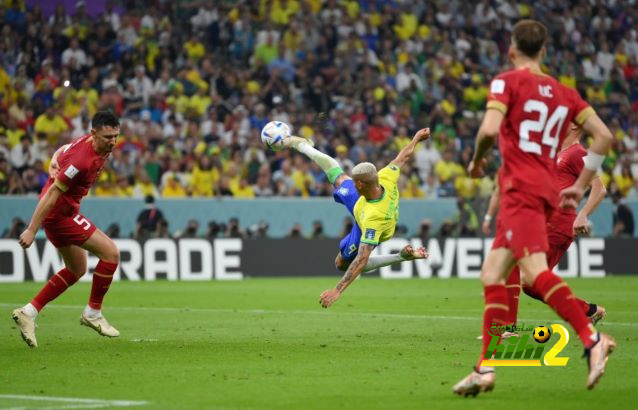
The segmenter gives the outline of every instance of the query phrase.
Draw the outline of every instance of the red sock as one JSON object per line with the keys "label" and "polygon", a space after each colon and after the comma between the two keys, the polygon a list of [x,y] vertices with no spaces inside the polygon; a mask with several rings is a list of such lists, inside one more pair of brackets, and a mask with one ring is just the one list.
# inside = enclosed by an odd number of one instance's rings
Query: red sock
{"label": "red sock", "polygon": [[66,268],[64,268],[51,277],[51,278],[34,298],[30,303],[40,312],[44,306],[56,298],[68,288],[78,281],[78,278],[70,271]]}
{"label": "red sock", "polygon": [[523,284],[522,288],[523,288],[524,293],[530,297],[545,303],[542,296],[537,293],[533,288],[527,285]]}
{"label": "red sock", "polygon": [[594,312],[591,312],[591,306],[589,303],[582,299],[575,297],[574,298],[574,299],[582,309],[586,316],[591,316],[591,314],[595,313],[595,309]]}
{"label": "red sock", "polygon": [[508,303],[509,311],[507,320],[508,324],[516,324],[517,320],[517,316],[519,300],[520,291],[521,287],[520,278],[520,271],[518,266],[515,266],[511,272],[507,280],[506,284],[506,288],[508,299]]}
{"label": "red sock", "polygon": [[489,329],[495,324],[499,326],[503,325],[507,325],[508,311],[508,296],[506,288],[504,285],[491,285],[484,287],[485,305],[483,319],[483,345],[477,368],[479,368],[481,362],[484,358],[492,337]]}
{"label": "red sock", "polygon": [[565,282],[551,271],[547,270],[540,274],[533,283],[532,290],[542,296],[545,301],[561,318],[570,323],[577,333],[586,349],[592,347],[596,340],[595,336],[595,330],[579,304],[575,299],[571,290]]}
{"label": "red sock", "polygon": [[95,269],[93,276],[91,292],[88,305],[93,309],[100,310],[105,294],[106,294],[113,279],[113,276],[117,268],[118,264],[116,263],[107,262],[100,260]]}
{"label": "red sock", "polygon": [[[573,298],[579,305],[587,317],[593,314],[592,309],[590,304],[584,300],[576,297]],[[538,294],[530,287],[526,285],[523,285],[523,290],[527,295],[544,303],[545,302],[542,297]]]}

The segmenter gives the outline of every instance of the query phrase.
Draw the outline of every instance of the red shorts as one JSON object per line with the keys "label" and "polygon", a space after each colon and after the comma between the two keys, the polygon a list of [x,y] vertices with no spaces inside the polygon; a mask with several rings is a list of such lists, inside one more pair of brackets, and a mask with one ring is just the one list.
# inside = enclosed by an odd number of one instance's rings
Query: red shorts
{"label": "red shorts", "polygon": [[561,233],[550,231],[548,236],[549,244],[549,250],[547,253],[547,260],[548,266],[550,270],[557,266],[560,261],[562,257],[567,251],[573,241],[573,236],[567,236]]}
{"label": "red shorts", "polygon": [[549,249],[547,256],[548,267],[552,269],[559,263],[562,256],[566,253],[574,238],[573,229],[573,223],[577,216],[574,210],[570,211],[557,209],[552,215],[548,223],[548,233]]}
{"label": "red shorts", "polygon": [[516,260],[534,253],[541,252],[548,253],[548,240],[547,221],[554,207],[544,198],[513,190],[502,193],[500,204],[500,208],[496,226],[496,235],[491,249],[504,248],[511,250]]}
{"label": "red shorts", "polygon": [[97,229],[93,223],[87,218],[80,214],[73,216],[55,216],[47,217],[43,223],[43,227],[47,237],[52,244],[57,248],[73,245],[81,246]]}

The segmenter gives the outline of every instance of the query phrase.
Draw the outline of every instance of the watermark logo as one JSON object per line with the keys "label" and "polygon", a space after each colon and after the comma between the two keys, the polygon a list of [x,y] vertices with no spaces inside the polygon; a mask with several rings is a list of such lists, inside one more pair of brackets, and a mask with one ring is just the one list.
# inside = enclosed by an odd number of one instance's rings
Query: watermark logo
{"label": "watermark logo", "polygon": [[[494,324],[490,329],[491,340],[480,366],[541,366],[541,359],[545,366],[565,366],[570,358],[557,356],[563,350],[569,341],[569,332],[562,324],[553,324],[549,326],[526,327],[522,325],[500,326]],[[558,334],[558,338],[553,345],[547,344],[553,333]],[[505,332],[510,332],[510,336],[506,338],[502,337]],[[550,347],[546,353],[546,347]]]}

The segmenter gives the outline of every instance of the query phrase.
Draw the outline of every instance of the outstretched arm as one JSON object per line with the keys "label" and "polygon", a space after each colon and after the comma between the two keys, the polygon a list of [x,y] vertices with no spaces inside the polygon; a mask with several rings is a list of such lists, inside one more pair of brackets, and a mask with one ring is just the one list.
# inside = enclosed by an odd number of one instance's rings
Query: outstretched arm
{"label": "outstretched arm", "polygon": [[19,236],[19,244],[26,249],[33,243],[36,233],[45,217],[51,210],[62,193],[58,187],[53,184],[38,203],[29,224],[23,233]]}
{"label": "outstretched arm", "polygon": [[593,136],[593,141],[584,160],[586,164],[574,185],[561,191],[561,207],[576,208],[583,195],[585,189],[591,182],[603,161],[605,156],[609,151],[613,137],[608,128],[598,115],[594,113],[588,117],[582,125],[583,130],[589,135]]}
{"label": "outstretched arm", "polygon": [[320,297],[320,304],[325,308],[330,307],[341,295],[350,284],[363,272],[364,268],[367,264],[371,254],[375,247],[374,245],[361,243],[359,247],[358,254],[348,268],[344,275],[335,288],[324,291]]}
{"label": "outstretched arm", "polygon": [[500,127],[504,117],[504,113],[496,109],[487,109],[476,137],[476,144],[473,158],[468,167],[468,172],[472,178],[480,178],[484,176],[483,167],[485,164],[484,157],[486,152],[493,144],[499,133]]}
{"label": "outstretched arm", "polygon": [[428,139],[430,135],[430,128],[423,128],[416,133],[410,143],[403,148],[398,154],[396,158],[389,163],[402,168],[405,164],[411,157],[417,144],[421,141]]}
{"label": "outstretched arm", "polygon": [[595,177],[591,184],[591,191],[585,204],[578,214],[573,224],[574,234],[578,235],[581,234],[590,234],[591,226],[587,218],[595,211],[606,195],[607,192],[605,187],[599,177]]}

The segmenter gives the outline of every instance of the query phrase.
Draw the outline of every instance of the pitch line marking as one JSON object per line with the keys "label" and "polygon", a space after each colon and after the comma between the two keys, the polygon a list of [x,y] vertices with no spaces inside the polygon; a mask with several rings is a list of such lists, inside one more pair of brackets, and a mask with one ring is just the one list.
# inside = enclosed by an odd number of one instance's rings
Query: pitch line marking
{"label": "pitch line marking", "polygon": [[[355,312],[344,312],[340,311],[334,314],[321,310],[292,310],[270,309],[241,309],[219,308],[200,308],[178,307],[142,307],[120,306],[111,306],[106,309],[109,310],[138,311],[165,312],[181,312],[185,313],[189,312],[206,313],[236,313],[259,314],[290,314],[323,315],[327,316],[332,315],[340,315],[405,319],[440,320],[462,320],[475,321],[481,317],[477,315],[472,317],[462,316],[424,315],[395,313]],[[83,309],[85,305],[59,305],[55,304],[46,307],[48,308],[69,309]],[[638,323],[604,321],[603,324],[621,326],[638,327]],[[13,307],[20,306],[22,303],[0,303],[0,307]],[[541,319],[519,318],[520,320],[534,322],[547,321],[547,319]]]}
{"label": "pitch line marking", "polygon": [[[55,397],[51,396],[22,395],[12,394],[0,394],[0,399],[7,399],[31,401],[41,401],[67,403],[59,405],[43,407],[37,407],[40,409],[83,409],[94,408],[117,407],[122,407],[143,406],[149,403],[146,401],[117,400],[94,399],[90,398]],[[29,406],[19,406],[15,407],[3,407],[2,410],[20,410],[29,408]]]}

